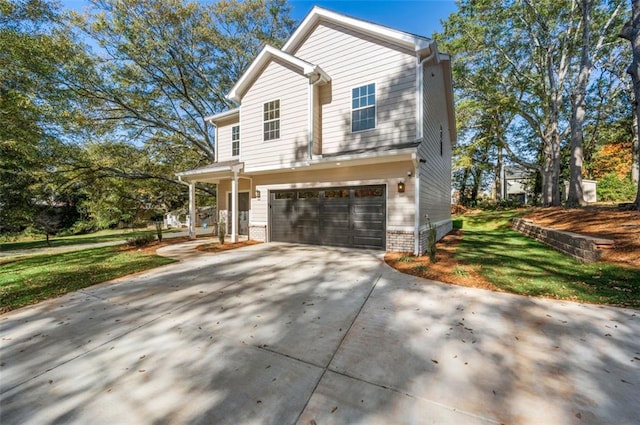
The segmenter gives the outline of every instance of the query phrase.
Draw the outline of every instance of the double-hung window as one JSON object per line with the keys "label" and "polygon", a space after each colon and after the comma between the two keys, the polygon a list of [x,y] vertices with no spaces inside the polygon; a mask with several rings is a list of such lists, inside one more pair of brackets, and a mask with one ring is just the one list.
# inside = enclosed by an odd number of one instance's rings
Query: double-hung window
{"label": "double-hung window", "polygon": [[239,156],[240,150],[240,127],[238,126],[233,126],[232,129],[232,156]]}
{"label": "double-hung window", "polygon": [[352,89],[352,132],[356,132],[375,128],[376,121],[375,82],[364,86],[358,87]]}
{"label": "double-hung window", "polygon": [[280,138],[280,100],[275,100],[263,104],[263,140],[266,141],[278,139]]}

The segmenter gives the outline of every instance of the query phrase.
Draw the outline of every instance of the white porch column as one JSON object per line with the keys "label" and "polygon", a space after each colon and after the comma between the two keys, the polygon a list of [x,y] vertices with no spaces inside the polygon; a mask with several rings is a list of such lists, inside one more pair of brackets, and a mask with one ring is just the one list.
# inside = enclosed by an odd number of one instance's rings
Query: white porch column
{"label": "white porch column", "polygon": [[231,220],[231,242],[237,242],[237,236],[238,228],[237,230],[238,222],[238,173],[235,169],[233,172],[233,178],[231,182],[232,194],[231,217],[227,218]]}
{"label": "white porch column", "polygon": [[196,204],[195,187],[195,183],[191,182],[189,185],[189,227],[188,231],[190,239],[196,239]]}

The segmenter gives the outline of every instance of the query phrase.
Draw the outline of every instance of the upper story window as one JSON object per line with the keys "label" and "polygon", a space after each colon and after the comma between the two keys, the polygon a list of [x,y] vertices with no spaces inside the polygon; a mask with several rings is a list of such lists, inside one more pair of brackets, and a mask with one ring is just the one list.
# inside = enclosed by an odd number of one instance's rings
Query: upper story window
{"label": "upper story window", "polygon": [[370,84],[352,89],[352,132],[356,132],[375,128],[376,107],[375,96],[375,83]]}
{"label": "upper story window", "polygon": [[232,156],[239,156],[240,150],[240,127],[238,126],[233,126],[232,129]]}
{"label": "upper story window", "polygon": [[272,140],[280,138],[280,100],[275,100],[270,102],[264,103],[263,110],[263,130],[264,128],[263,137],[264,141]]}

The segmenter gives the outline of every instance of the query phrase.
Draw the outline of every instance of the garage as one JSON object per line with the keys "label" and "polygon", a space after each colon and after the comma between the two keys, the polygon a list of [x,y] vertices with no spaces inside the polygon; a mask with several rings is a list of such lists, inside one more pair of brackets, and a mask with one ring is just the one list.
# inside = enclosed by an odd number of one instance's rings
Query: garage
{"label": "garage", "polygon": [[386,233],[386,200],[385,185],[370,186],[342,187],[315,189],[295,189],[270,191],[270,225],[272,241],[365,248],[384,249]]}

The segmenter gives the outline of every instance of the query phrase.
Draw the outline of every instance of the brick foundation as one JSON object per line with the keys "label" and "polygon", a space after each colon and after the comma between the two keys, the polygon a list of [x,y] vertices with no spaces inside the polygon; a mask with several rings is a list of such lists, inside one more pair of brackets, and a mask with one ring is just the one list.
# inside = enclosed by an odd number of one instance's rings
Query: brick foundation
{"label": "brick foundation", "polygon": [[387,251],[398,252],[414,252],[414,236],[413,232],[401,231],[387,231],[386,234],[387,241],[386,242],[387,247]]}
{"label": "brick foundation", "polygon": [[[387,231],[386,235],[387,239],[387,251],[392,252],[408,252],[413,253],[415,248],[414,243],[414,232],[410,231]],[[446,220],[433,224],[436,228],[436,241],[441,239],[452,230],[452,220]],[[427,241],[428,229],[426,227],[419,232],[418,254],[421,255],[425,253],[427,248]]]}
{"label": "brick foundation", "polygon": [[585,262],[591,262],[598,261],[606,250],[614,247],[614,241],[607,239],[597,238],[575,233],[548,228],[536,225],[530,220],[518,218],[513,220],[512,224],[512,228],[517,231],[546,244],[557,250],[565,253]]}

